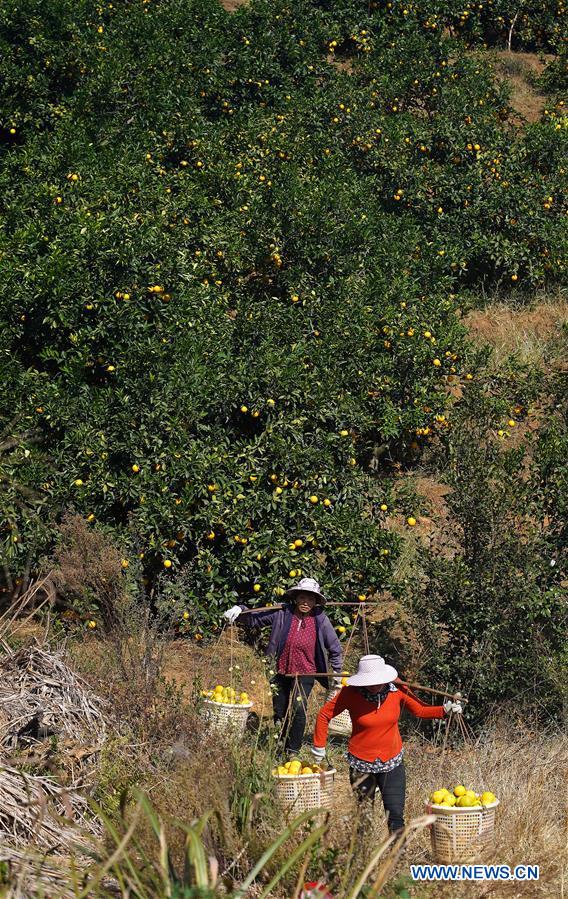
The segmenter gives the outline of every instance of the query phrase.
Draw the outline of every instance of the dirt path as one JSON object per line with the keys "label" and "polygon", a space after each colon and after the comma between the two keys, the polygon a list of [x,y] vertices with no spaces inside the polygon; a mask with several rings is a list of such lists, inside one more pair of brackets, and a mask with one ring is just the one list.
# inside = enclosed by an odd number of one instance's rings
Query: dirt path
{"label": "dirt path", "polygon": [[473,339],[480,343],[488,343],[493,346],[498,361],[502,361],[505,357],[514,352],[534,363],[539,362],[544,363],[548,344],[561,336],[563,326],[568,322],[568,303],[562,297],[537,302],[531,307],[516,308],[509,303],[496,304],[470,312],[464,319],[464,323],[468,328]]}
{"label": "dirt path", "polygon": [[487,54],[494,66],[497,80],[508,84],[511,90],[510,104],[519,116],[513,120],[515,125],[522,125],[526,122],[531,123],[540,120],[547,101],[546,97],[535,87],[533,82],[535,78],[542,74],[547,64],[554,58],[550,55],[545,56],[543,61],[536,53],[510,52],[506,50],[490,50]]}
{"label": "dirt path", "polygon": [[246,4],[249,0],[220,0],[222,6],[226,11],[231,13],[236,11],[240,7]]}
{"label": "dirt path", "polygon": [[235,634],[232,642],[226,630],[218,644],[213,642],[203,647],[197,647],[187,640],[180,639],[171,641],[167,646],[165,655],[164,676],[178,685],[187,695],[191,694],[194,685],[199,689],[213,689],[217,684],[230,685],[232,675],[235,688],[242,688],[248,692],[257,713],[262,717],[271,713],[271,697],[262,656],[240,641]]}

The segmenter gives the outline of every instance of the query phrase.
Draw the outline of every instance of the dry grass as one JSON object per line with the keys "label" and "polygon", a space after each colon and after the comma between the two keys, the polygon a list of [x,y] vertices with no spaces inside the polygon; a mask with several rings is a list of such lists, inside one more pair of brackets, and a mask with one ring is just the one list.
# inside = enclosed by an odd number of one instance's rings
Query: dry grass
{"label": "dry grass", "polygon": [[[423,751],[410,751],[408,758],[408,812],[411,817],[422,813],[421,801],[430,786],[452,786],[459,782],[478,789],[485,788],[492,790],[500,800],[495,847],[487,855],[487,861],[515,866],[516,864],[540,864],[540,881],[526,886],[517,885],[481,888],[477,885],[463,886],[458,894],[455,886],[439,890],[439,896],[474,896],[514,897],[560,896],[562,879],[567,875],[567,825],[568,741],[563,734],[548,735],[528,730],[514,732],[504,719],[487,731],[483,743],[471,749],[449,754],[443,760],[438,756],[426,756]],[[429,845],[423,836],[418,842],[423,859],[429,855]]]}
{"label": "dry grass", "polygon": [[[205,650],[179,640],[166,645],[163,657],[166,676],[155,679],[151,722],[136,722],[136,715],[128,715],[125,706],[129,688],[136,688],[137,680],[123,688],[114,716],[120,731],[128,736],[121,750],[126,764],[141,780],[158,814],[166,820],[177,817],[187,824],[206,811],[215,810],[204,837],[208,854],[215,855],[221,872],[228,871],[239,880],[282,830],[282,816],[270,799],[270,778],[265,776],[271,765],[271,751],[251,733],[236,745],[208,735],[189,703],[195,687],[194,678],[208,685],[213,681],[226,682],[229,662],[243,665],[245,684],[258,679],[255,696],[269,700],[262,662],[249,647],[232,642],[226,633],[218,645]],[[416,734],[406,742],[407,792],[407,822],[422,816],[427,795],[436,787],[463,782],[468,786],[492,789],[501,800],[495,845],[482,861],[506,864],[528,863],[541,865],[541,881],[529,885],[465,884],[408,885],[409,894],[415,899],[467,897],[557,897],[561,895],[562,867],[566,860],[566,787],[568,771],[568,741],[559,734],[540,734],[536,726],[515,730],[503,717],[500,724],[488,725],[478,746],[448,750],[443,757],[441,747]],[[334,805],[322,853],[307,867],[306,880],[326,875],[331,885],[349,858],[352,837],[359,823],[344,758],[345,740],[338,739],[330,748],[330,760],[338,767]],[[105,696],[118,688],[110,661],[115,645],[112,641],[91,640],[86,661],[84,644],[79,648],[82,664]],[[393,876],[409,877],[409,864],[432,861],[427,831],[418,834],[396,866]],[[366,832],[365,845],[374,850],[387,837],[384,817],[379,806],[371,826]],[[266,798],[250,807],[252,827],[237,821],[234,798],[241,797],[246,806],[259,788]],[[183,852],[182,833],[171,823],[165,828],[173,861],[179,865]],[[142,826],[137,834],[138,845],[149,851],[156,838]],[[311,723],[326,696],[316,687],[310,703]],[[356,865],[364,862],[363,843],[355,842]],[[290,899],[286,886],[273,892],[274,899]],[[285,856],[281,852],[273,861],[277,866]],[[172,682],[181,689],[171,692]],[[142,733],[146,743],[137,742]],[[395,896],[388,890],[380,895]]]}
{"label": "dry grass", "polygon": [[222,6],[226,11],[231,13],[236,11],[237,9],[246,4],[249,0],[220,0]]}
{"label": "dry grass", "polygon": [[5,653],[0,659],[0,703],[6,722],[0,729],[0,744],[4,749],[17,750],[26,740],[24,733],[32,734],[40,729],[47,733],[68,740],[71,745],[84,746],[91,742],[102,743],[105,736],[105,722],[100,703],[97,697],[90,694],[81,682],[65,663],[62,652],[47,651],[40,646],[22,647],[19,651]]}
{"label": "dry grass", "polygon": [[240,640],[236,629],[227,628],[223,632],[219,640],[204,647],[196,647],[185,640],[175,640],[168,643],[164,656],[163,675],[181,688],[186,695],[191,691],[193,682],[198,681],[204,689],[212,689],[216,684],[229,685],[231,667],[235,668],[233,675],[236,685],[242,677],[242,685],[247,691],[260,717],[271,716],[271,697],[266,676],[266,668],[259,654]]}
{"label": "dry grass", "polygon": [[561,332],[568,322],[568,302],[560,296],[536,302],[531,308],[523,307],[517,308],[505,303],[496,303],[469,313],[464,321],[474,340],[492,345],[494,351],[493,364],[498,366],[504,363],[508,356],[515,353],[521,362],[545,368],[552,363],[561,366],[568,361],[567,355],[566,335]]}
{"label": "dry grass", "polygon": [[[499,723],[488,723],[477,746],[448,750],[443,757],[441,747],[413,738],[406,743],[407,791],[407,822],[424,814],[424,802],[435,787],[463,782],[478,789],[492,789],[500,799],[495,846],[483,860],[512,866],[523,863],[540,864],[540,883],[510,885],[488,884],[437,885],[435,895],[452,899],[457,896],[489,896],[506,899],[517,897],[559,897],[563,866],[567,863],[566,829],[568,769],[568,740],[560,733],[551,734],[539,733],[537,725],[521,730],[503,717]],[[345,854],[349,838],[357,822],[357,812],[348,781],[348,770],[343,757],[345,741],[338,737],[331,748],[331,756],[338,769],[335,804],[332,812],[327,845]],[[432,861],[428,832],[418,836],[396,868],[396,875],[409,875],[409,864]],[[312,725],[326,695],[317,686],[311,695],[309,720]],[[384,817],[378,808],[373,838],[376,846],[387,834]],[[266,841],[274,837],[273,821],[259,821],[258,825]],[[411,896],[431,896],[423,887],[412,888]],[[251,651],[242,645],[238,651],[244,657]]]}
{"label": "dry grass", "polygon": [[546,65],[553,57],[549,55],[542,61],[540,57],[533,53],[515,52],[510,52],[506,50],[491,50],[486,53],[493,63],[497,80],[505,81],[511,90],[510,104],[517,115],[514,120],[514,124],[519,125],[539,121],[546,104],[546,98],[534,86],[534,78],[542,73]]}
{"label": "dry grass", "polygon": [[[447,751],[443,757],[441,748],[413,740],[406,742],[407,799],[405,820],[409,821],[424,814],[424,804],[432,790],[444,786],[451,788],[459,782],[476,789],[491,789],[501,801],[497,816],[495,845],[479,858],[484,863],[506,864],[512,867],[518,864],[540,864],[540,879],[538,883],[436,884],[434,893],[424,886],[411,888],[412,897],[436,896],[445,899],[491,896],[495,899],[521,897],[560,897],[562,884],[568,889],[567,803],[568,765],[568,740],[560,733],[549,735],[532,731],[512,730],[502,718],[499,723],[488,726],[480,745]],[[355,824],[356,810],[349,786],[346,766],[339,749],[334,749],[335,758],[339,772],[332,822],[337,842],[342,843]],[[428,830],[420,834],[397,864],[394,875],[409,875],[409,864],[429,863],[433,861]],[[375,841],[381,841],[388,834],[381,808],[376,813]]]}

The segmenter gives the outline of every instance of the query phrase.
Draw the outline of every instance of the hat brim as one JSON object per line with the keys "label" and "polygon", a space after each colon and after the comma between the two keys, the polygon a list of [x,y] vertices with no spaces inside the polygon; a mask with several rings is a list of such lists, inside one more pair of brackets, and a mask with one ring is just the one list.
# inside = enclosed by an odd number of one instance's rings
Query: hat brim
{"label": "hat brim", "polygon": [[398,675],[398,671],[391,666],[387,665],[372,672],[361,674],[354,674],[347,679],[347,685],[352,686],[370,686],[380,684],[384,684],[392,682]]}
{"label": "hat brim", "polygon": [[326,604],[326,598],[321,594],[316,591],[310,590],[304,588],[292,587],[285,592],[284,596],[292,598],[296,593],[309,593],[317,597],[319,604],[324,605]]}

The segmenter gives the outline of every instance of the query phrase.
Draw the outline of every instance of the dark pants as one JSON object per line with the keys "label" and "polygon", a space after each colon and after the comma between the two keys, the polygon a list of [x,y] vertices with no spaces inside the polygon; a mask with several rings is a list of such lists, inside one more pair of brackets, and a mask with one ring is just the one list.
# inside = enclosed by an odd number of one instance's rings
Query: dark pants
{"label": "dark pants", "polygon": [[273,680],[276,690],[273,696],[274,721],[282,725],[285,747],[288,752],[300,753],[306,725],[307,701],[315,682],[315,675],[304,675],[297,678],[284,676],[277,674]]}
{"label": "dark pants", "polygon": [[396,768],[386,773],[361,773],[350,767],[350,781],[354,789],[357,798],[360,802],[369,801],[374,802],[376,789],[380,790],[387,819],[388,827],[391,833],[404,827],[405,783],[405,764],[401,762]]}

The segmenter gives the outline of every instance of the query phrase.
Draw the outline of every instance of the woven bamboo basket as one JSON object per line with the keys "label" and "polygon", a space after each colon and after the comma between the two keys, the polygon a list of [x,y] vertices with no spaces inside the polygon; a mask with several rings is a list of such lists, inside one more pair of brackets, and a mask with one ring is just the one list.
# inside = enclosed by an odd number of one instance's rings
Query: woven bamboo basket
{"label": "woven bamboo basket", "polygon": [[229,730],[235,733],[241,733],[245,730],[249,713],[253,703],[249,703],[242,705],[215,702],[211,700],[204,700],[204,714],[206,721],[211,728],[217,730]]}
{"label": "woven bamboo basket", "polygon": [[299,814],[305,811],[321,808],[330,809],[332,805],[335,768],[313,774],[299,775],[273,775],[277,798],[287,813]]}
{"label": "woven bamboo basket", "polygon": [[337,736],[345,736],[350,737],[352,733],[352,727],[351,718],[348,710],[346,709],[330,721],[328,731],[330,735]]}
{"label": "woven bamboo basket", "polygon": [[430,827],[432,850],[435,860],[440,863],[457,863],[473,861],[480,853],[491,845],[494,839],[496,810],[499,800],[482,807],[448,807],[440,806],[427,802],[426,813],[435,815],[436,819]]}

